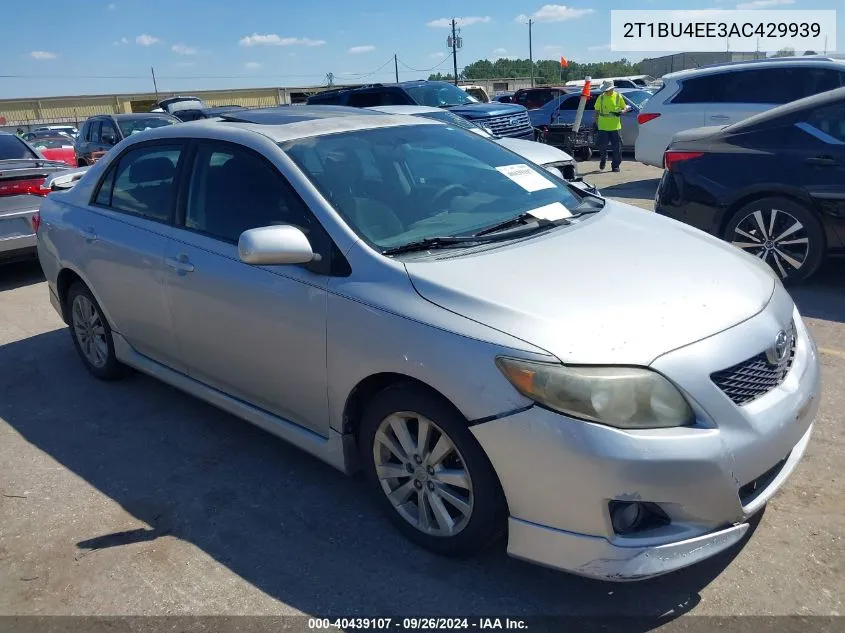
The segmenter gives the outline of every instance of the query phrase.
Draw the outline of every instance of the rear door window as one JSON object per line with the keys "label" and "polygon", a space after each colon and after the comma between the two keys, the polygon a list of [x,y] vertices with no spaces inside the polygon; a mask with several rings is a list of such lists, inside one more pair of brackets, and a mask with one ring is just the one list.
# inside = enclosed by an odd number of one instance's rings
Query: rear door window
{"label": "rear door window", "polygon": [[[108,207],[118,211],[162,222],[171,222],[175,203],[175,182],[178,165],[184,149],[180,143],[168,143],[143,146],[128,151],[120,158],[117,167],[113,170],[113,175],[107,174],[98,193],[96,201],[100,205],[108,198]],[[107,196],[111,187],[110,197]]]}
{"label": "rear door window", "polygon": [[701,103],[720,103],[724,102],[724,85],[726,72],[698,77],[691,77],[682,81],[680,92],[672,99],[672,103],[678,104]]}
{"label": "rear door window", "polygon": [[845,144],[845,105],[841,104],[834,104],[814,110],[807,118],[807,123],[814,128],[822,133],[820,137],[827,142],[833,141],[837,144]]}

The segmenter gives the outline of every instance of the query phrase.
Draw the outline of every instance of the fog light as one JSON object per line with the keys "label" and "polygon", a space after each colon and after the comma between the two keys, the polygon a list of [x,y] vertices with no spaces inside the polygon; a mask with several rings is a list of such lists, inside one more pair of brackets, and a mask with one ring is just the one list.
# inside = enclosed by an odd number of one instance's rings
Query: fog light
{"label": "fog light", "polygon": [[617,534],[624,534],[636,531],[646,514],[645,510],[642,504],[638,502],[622,502],[610,501],[610,514],[612,526],[614,530]]}

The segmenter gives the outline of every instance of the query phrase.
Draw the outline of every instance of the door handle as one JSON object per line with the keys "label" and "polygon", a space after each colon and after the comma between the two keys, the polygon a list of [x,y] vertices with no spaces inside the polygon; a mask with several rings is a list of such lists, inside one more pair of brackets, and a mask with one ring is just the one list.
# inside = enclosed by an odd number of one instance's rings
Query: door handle
{"label": "door handle", "polygon": [[190,262],[186,254],[181,254],[176,258],[166,258],[165,262],[167,266],[182,274],[195,271],[194,265],[190,263]]}
{"label": "door handle", "polygon": [[93,227],[88,227],[82,231],[83,237],[84,235],[85,242],[89,244],[97,241],[98,237]]}
{"label": "door handle", "polygon": [[811,165],[822,166],[834,166],[838,164],[838,161],[833,158],[825,156],[818,156],[816,157],[811,157],[806,159],[805,162]]}
{"label": "door handle", "polygon": [[726,115],[712,115],[709,117],[711,120],[718,121],[726,121],[730,119],[730,117]]}

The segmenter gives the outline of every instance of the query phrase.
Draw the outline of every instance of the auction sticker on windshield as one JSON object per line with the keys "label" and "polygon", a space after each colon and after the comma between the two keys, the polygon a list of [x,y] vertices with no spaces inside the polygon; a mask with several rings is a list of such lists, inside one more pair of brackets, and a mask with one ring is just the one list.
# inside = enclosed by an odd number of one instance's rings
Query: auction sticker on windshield
{"label": "auction sticker on windshield", "polygon": [[554,221],[572,216],[572,212],[560,202],[556,202],[527,212],[532,216],[539,219],[544,220]]}
{"label": "auction sticker on windshield", "polygon": [[498,167],[496,169],[528,192],[532,192],[555,187],[555,184],[527,165],[523,164],[517,164]]}

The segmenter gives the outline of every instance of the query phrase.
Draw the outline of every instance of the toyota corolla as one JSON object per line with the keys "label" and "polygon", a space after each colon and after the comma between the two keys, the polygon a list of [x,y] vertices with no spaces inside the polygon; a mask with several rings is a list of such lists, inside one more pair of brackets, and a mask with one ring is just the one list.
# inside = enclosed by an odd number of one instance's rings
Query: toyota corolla
{"label": "toyota corolla", "polygon": [[790,296],[766,264],[701,231],[582,191],[511,151],[458,127],[431,120],[343,108],[306,106],[229,112],[218,118],[146,131],[123,140],[68,191],[49,194],[39,212],[38,251],[52,303],[68,325],[83,365],[96,377],[111,381],[134,367],[282,437],[349,474],[362,468],[379,503],[398,529],[421,546],[446,555],[469,555],[506,536],[510,555],[575,573],[610,580],[633,580],[666,573],[709,557],[741,540],[754,516],[795,470],[810,438],[820,390],[817,348]]}

